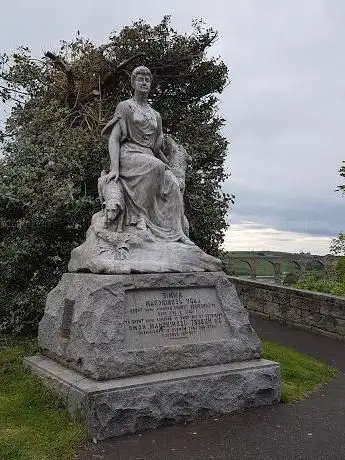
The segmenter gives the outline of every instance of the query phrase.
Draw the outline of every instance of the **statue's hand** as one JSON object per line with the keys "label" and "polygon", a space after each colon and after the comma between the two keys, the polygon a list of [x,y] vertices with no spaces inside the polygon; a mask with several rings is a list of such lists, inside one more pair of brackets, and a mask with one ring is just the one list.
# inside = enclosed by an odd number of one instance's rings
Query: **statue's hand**
{"label": "statue's hand", "polygon": [[118,180],[119,176],[119,171],[115,170],[112,170],[107,174],[106,179],[106,183],[107,183],[112,180],[114,179],[115,183]]}

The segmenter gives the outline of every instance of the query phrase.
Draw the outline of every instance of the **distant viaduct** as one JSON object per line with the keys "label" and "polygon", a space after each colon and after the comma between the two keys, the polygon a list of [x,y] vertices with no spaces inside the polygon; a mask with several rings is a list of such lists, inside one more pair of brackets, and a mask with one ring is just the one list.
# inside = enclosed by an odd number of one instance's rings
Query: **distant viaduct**
{"label": "distant viaduct", "polygon": [[334,267],[338,258],[332,255],[322,256],[303,254],[266,255],[243,256],[239,254],[234,254],[228,253],[224,260],[225,270],[229,275],[238,276],[238,264],[235,262],[243,262],[247,264],[249,271],[249,275],[251,279],[255,280],[258,275],[257,270],[261,262],[264,261],[269,262],[273,267],[274,279],[277,284],[281,283],[283,276],[283,265],[289,264],[290,266],[294,266],[296,270],[302,273],[311,267],[319,266],[327,278],[331,278],[334,271]]}

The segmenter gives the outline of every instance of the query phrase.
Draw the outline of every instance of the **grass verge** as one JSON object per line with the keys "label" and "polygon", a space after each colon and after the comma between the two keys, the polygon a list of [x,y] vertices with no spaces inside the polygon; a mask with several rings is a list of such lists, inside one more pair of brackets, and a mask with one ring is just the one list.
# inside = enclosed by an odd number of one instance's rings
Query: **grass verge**
{"label": "grass verge", "polygon": [[[23,357],[35,354],[37,350],[34,342],[27,342],[23,344],[10,346],[0,346],[0,460],[51,460],[60,459],[67,460],[75,458],[77,451],[86,441],[86,434],[83,424],[72,422],[59,399],[42,385],[22,364]],[[309,393],[336,376],[337,370],[326,364],[292,350],[270,342],[264,342],[264,357],[278,362],[282,365],[283,388],[282,400],[286,402],[301,400]]]}
{"label": "grass verge", "polygon": [[50,460],[61,459],[66,460],[73,459],[78,449],[86,440],[86,433],[84,427],[81,423],[74,423],[69,417],[60,400],[42,385],[38,379],[33,376],[23,367],[23,357],[32,355],[37,352],[36,345],[32,342],[28,342],[18,345],[0,347],[0,460]]}
{"label": "grass verge", "polygon": [[263,341],[264,358],[281,363],[282,381],[282,401],[287,402],[292,402],[304,399],[309,393],[330,381],[338,375],[338,370],[327,364],[293,350],[269,341]]}

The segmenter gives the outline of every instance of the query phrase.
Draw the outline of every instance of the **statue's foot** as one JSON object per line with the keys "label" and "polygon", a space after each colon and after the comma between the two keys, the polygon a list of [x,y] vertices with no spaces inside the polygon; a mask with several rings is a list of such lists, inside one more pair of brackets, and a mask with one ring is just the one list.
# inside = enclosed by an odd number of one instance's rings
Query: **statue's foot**
{"label": "statue's foot", "polygon": [[138,230],[147,230],[147,228],[146,223],[144,219],[140,219],[137,223],[136,225]]}
{"label": "statue's foot", "polygon": [[196,245],[185,235],[181,237],[179,241],[180,242],[184,244],[190,245],[192,246]]}

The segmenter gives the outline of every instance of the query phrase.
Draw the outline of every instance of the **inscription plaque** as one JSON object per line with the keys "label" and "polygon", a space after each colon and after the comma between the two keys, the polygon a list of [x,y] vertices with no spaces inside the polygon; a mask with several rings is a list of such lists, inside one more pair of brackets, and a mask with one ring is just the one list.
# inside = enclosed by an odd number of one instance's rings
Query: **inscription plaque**
{"label": "inscription plaque", "polygon": [[139,289],[126,291],[125,341],[130,349],[140,349],[154,346],[206,342],[215,341],[228,338],[229,327],[214,287],[185,287],[181,288]]}
{"label": "inscription plaque", "polygon": [[64,307],[62,318],[61,331],[61,336],[65,338],[69,338],[70,336],[71,324],[72,324],[74,309],[74,300],[66,299],[65,298]]}

